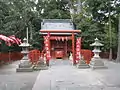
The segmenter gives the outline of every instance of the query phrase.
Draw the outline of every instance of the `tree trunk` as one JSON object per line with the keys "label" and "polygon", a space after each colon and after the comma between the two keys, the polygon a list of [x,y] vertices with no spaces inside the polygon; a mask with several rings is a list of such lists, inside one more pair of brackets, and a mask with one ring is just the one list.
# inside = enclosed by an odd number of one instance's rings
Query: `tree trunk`
{"label": "tree trunk", "polygon": [[69,0],[70,12],[71,18],[73,21],[73,15],[75,14],[73,6],[74,1],[73,3],[71,0]]}
{"label": "tree trunk", "polygon": [[117,57],[116,61],[119,62],[120,62],[120,15],[119,13],[119,18],[118,31],[118,46]]}
{"label": "tree trunk", "polygon": [[112,48],[110,48],[109,55],[109,60],[112,61]]}
{"label": "tree trunk", "polygon": [[110,43],[110,47],[109,56],[109,60],[112,60],[112,36],[111,23],[111,15],[110,17],[111,13],[110,6],[110,0],[109,2],[109,6],[108,10],[109,14],[109,31]]}
{"label": "tree trunk", "polygon": [[78,4],[77,8],[77,12],[78,14],[81,13],[82,9],[82,4],[81,0],[77,0],[77,4]]}

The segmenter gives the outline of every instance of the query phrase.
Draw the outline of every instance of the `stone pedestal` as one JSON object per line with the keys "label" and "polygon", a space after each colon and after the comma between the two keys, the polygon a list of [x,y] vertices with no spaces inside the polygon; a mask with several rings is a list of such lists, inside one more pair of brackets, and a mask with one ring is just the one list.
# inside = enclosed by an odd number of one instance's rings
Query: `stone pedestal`
{"label": "stone pedestal", "polygon": [[33,65],[27,60],[21,60],[20,65],[19,63],[17,70],[16,68],[16,72],[32,72],[33,70]]}
{"label": "stone pedestal", "polygon": [[42,60],[38,61],[38,63],[34,66],[34,70],[47,70],[48,68],[48,67],[44,62],[44,60]]}
{"label": "stone pedestal", "polygon": [[101,58],[92,58],[89,65],[92,69],[103,69],[107,68],[104,64],[104,63]]}
{"label": "stone pedestal", "polygon": [[71,52],[69,58],[71,64],[73,65],[73,57]]}
{"label": "stone pedestal", "polygon": [[73,60],[72,52],[71,54],[70,52],[69,60]]}
{"label": "stone pedestal", "polygon": [[78,61],[80,62],[77,64],[77,68],[80,69],[82,69],[89,68],[89,64],[88,66],[83,59]]}
{"label": "stone pedestal", "polygon": [[45,59],[46,61],[45,57],[43,58],[44,57],[40,57],[40,58],[36,65],[34,65],[34,70],[47,70],[48,68],[48,67],[45,63]]}

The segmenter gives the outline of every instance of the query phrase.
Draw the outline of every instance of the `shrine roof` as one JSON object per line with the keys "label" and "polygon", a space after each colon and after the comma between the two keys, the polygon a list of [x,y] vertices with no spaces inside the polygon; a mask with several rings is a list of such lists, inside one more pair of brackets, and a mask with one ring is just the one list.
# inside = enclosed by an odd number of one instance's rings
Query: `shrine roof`
{"label": "shrine roof", "polygon": [[71,19],[43,19],[43,21],[41,23],[41,30],[74,30],[74,26]]}
{"label": "shrine roof", "polygon": [[48,32],[50,32],[52,34],[63,34],[64,32],[64,36],[66,33],[68,35],[72,33],[72,32],[77,33],[81,32],[79,31],[81,30],[75,30],[74,25],[71,19],[43,19],[43,21],[41,23],[41,28],[40,33],[45,34]]}

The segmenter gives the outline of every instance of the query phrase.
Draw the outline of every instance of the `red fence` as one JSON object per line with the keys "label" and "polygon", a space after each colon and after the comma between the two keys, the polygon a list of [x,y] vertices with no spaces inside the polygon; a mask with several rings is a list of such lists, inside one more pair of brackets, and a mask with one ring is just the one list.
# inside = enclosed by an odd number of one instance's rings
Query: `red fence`
{"label": "red fence", "polygon": [[30,51],[28,56],[29,56],[30,61],[33,63],[37,63],[40,57],[40,51],[36,49],[37,50],[32,50]]}
{"label": "red fence", "polygon": [[[83,49],[82,48],[81,53],[86,61],[86,63],[90,64],[89,63],[90,61],[93,56],[93,52],[91,50],[87,50]],[[108,59],[109,57],[109,52],[101,52],[100,55],[101,58],[105,58]],[[111,54],[113,55],[112,58],[115,59],[116,59],[117,55],[115,53]]]}
{"label": "red fence", "polygon": [[[31,50],[29,53],[29,58],[32,63],[37,63],[37,62],[40,58],[41,55],[42,57],[42,52],[41,54],[39,50]],[[81,53],[85,60],[88,65],[93,55],[92,51],[91,50],[87,50],[83,49],[82,48]]]}
{"label": "red fence", "polygon": [[[21,60],[23,58],[23,54],[19,52],[11,52],[7,53],[0,53],[0,63],[4,62],[8,62],[17,60]],[[38,50],[32,50],[28,53],[30,54],[28,55],[31,62],[33,63],[37,63],[37,62],[39,59],[40,55],[40,51]]]}
{"label": "red fence", "polygon": [[11,52],[7,53],[0,53],[0,62],[7,62],[17,60],[21,60],[23,56],[20,52]]}
{"label": "red fence", "polygon": [[[11,52],[9,53],[0,53],[0,62],[5,61],[3,62],[7,62],[17,60],[21,60],[23,56],[24,55],[19,52]],[[29,56],[30,60],[32,63],[36,63],[39,59],[41,54],[39,50],[32,50],[29,52]],[[90,61],[93,56],[93,54],[91,50],[82,49],[81,52],[81,53],[83,56],[87,64],[89,64]],[[103,53],[100,53],[101,58],[108,58],[109,54],[107,53],[101,52]]]}
{"label": "red fence", "polygon": [[93,54],[91,50],[87,50],[83,49],[81,50],[81,54],[84,58],[87,64],[89,64],[91,59],[93,55]]}

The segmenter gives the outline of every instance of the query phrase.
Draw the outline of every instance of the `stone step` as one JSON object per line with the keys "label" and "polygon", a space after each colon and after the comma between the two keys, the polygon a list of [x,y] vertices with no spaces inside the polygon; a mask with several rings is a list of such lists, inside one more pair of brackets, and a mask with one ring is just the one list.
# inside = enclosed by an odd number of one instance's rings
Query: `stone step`
{"label": "stone step", "polygon": [[33,72],[33,68],[31,67],[29,68],[18,68],[17,67],[16,72]]}

